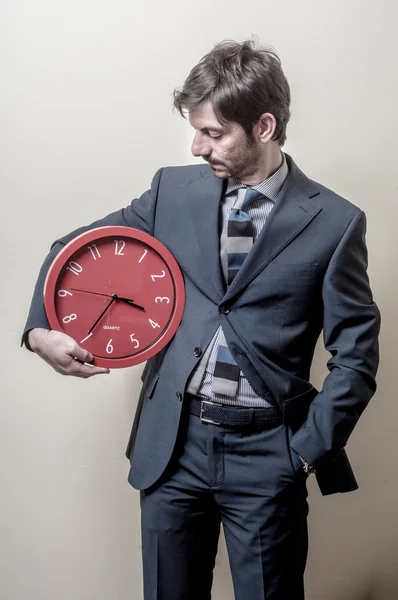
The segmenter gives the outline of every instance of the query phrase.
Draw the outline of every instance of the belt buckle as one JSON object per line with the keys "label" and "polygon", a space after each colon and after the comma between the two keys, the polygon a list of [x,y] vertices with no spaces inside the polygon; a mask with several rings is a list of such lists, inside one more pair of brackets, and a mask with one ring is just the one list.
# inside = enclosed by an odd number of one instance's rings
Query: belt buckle
{"label": "belt buckle", "polygon": [[201,401],[200,414],[200,420],[205,423],[217,425],[221,425],[221,423],[216,422],[210,419],[206,419],[203,415],[205,407],[203,406],[206,404],[218,406],[222,406],[222,404],[221,403],[217,403],[210,401],[203,400]]}

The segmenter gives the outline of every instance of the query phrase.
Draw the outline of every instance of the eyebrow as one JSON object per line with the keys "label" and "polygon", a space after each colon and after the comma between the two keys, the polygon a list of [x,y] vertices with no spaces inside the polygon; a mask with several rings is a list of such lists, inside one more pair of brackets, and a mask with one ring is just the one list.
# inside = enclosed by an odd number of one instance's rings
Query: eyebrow
{"label": "eyebrow", "polygon": [[201,132],[211,132],[209,131],[215,132],[222,133],[226,130],[222,127],[212,126],[207,126],[199,128],[194,128],[197,129]]}

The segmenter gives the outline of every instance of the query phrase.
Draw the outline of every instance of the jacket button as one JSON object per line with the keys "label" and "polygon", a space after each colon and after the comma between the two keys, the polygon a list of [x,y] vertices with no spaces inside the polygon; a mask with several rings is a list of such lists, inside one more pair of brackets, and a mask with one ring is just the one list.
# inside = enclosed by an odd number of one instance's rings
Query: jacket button
{"label": "jacket button", "polygon": [[176,394],[177,397],[179,401],[182,401],[183,396],[182,396],[181,392],[177,391]]}
{"label": "jacket button", "polygon": [[230,308],[224,305],[222,305],[219,310],[220,310],[221,313],[225,315],[229,314],[230,310]]}
{"label": "jacket button", "polygon": [[197,347],[195,347],[194,352],[193,351],[195,357],[199,358],[202,354],[202,352],[201,348]]}

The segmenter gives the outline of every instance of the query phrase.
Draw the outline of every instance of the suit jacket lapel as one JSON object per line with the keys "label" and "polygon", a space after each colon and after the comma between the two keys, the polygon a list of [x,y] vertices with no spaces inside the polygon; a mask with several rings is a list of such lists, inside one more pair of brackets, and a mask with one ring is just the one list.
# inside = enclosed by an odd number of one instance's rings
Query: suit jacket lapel
{"label": "suit jacket lapel", "polygon": [[213,175],[208,167],[204,167],[201,172],[201,176],[183,188],[184,204],[188,213],[181,218],[181,223],[192,223],[191,231],[193,235],[192,239],[187,239],[185,247],[189,246],[190,250],[179,257],[178,261],[188,275],[192,274],[193,280],[200,282],[203,290],[213,301],[220,302],[225,292],[225,285],[221,271],[220,252],[219,217],[220,209],[220,200],[223,188],[223,181],[218,179]]}
{"label": "suit jacket lapel", "polygon": [[290,171],[280,194],[260,234],[254,243],[253,247],[226,293],[223,299],[224,302],[243,290],[258,273],[266,267],[314,218],[322,209],[312,198],[320,193],[315,186],[298,168],[289,156],[287,156]]}

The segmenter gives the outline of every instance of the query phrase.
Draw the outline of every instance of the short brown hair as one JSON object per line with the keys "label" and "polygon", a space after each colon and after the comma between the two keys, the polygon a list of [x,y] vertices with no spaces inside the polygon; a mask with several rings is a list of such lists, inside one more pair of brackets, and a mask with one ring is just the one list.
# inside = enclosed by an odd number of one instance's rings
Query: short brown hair
{"label": "short brown hair", "polygon": [[288,82],[283,72],[280,59],[272,48],[265,46],[259,46],[251,40],[240,43],[233,41],[225,40],[216,45],[191,71],[181,90],[174,90],[174,105],[185,118],[185,112],[193,110],[202,103],[209,100],[219,121],[234,121],[241,125],[249,136],[253,127],[263,113],[270,112],[275,118],[277,123],[274,138],[282,146],[286,140],[286,129],[290,114],[290,91]]}

